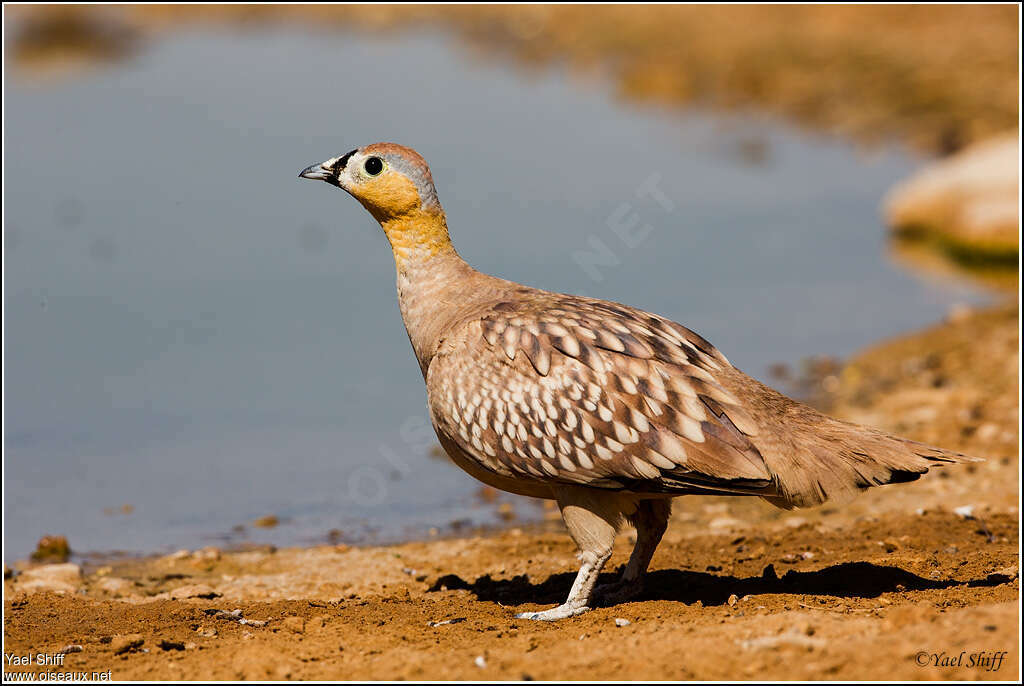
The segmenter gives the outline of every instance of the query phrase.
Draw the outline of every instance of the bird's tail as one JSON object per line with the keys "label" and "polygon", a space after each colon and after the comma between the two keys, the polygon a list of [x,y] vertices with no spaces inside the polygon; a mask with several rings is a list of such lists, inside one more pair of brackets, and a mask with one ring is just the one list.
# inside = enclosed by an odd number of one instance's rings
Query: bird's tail
{"label": "bird's tail", "polygon": [[917,479],[931,468],[956,463],[977,462],[981,459],[891,435],[877,430],[825,417],[825,421],[815,426],[814,431],[793,436],[787,448],[766,456],[766,463],[773,476],[776,494],[761,496],[776,506],[786,509],[819,505],[827,500],[848,500],[864,489],[885,484],[910,482]]}

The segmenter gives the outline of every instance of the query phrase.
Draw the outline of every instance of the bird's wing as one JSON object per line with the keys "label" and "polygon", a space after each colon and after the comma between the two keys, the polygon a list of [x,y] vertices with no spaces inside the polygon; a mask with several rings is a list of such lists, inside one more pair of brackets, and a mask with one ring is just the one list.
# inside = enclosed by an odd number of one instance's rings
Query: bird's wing
{"label": "bird's wing", "polygon": [[669,320],[617,304],[548,293],[544,298],[501,303],[458,327],[441,344],[426,374],[434,425],[486,469],[508,477],[655,493],[712,492],[770,495],[774,490],[769,470],[750,439],[759,429],[740,401],[716,381],[716,373],[731,367],[725,357],[700,336]]}

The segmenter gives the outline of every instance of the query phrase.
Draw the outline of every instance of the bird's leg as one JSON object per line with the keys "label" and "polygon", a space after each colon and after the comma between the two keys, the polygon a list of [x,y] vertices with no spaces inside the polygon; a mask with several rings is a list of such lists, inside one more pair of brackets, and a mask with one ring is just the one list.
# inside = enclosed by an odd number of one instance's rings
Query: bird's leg
{"label": "bird's leg", "polygon": [[605,604],[614,605],[634,598],[644,591],[644,577],[654,553],[666,530],[671,510],[671,499],[646,499],[638,503],[637,511],[627,519],[636,527],[637,537],[633,551],[619,581],[597,587],[595,594]]}
{"label": "bird's leg", "polygon": [[567,618],[589,611],[591,598],[598,575],[611,554],[615,536],[623,516],[617,500],[601,498],[577,489],[560,489],[557,500],[561,509],[562,516],[570,534],[579,549],[580,568],[565,602],[561,606],[538,612],[517,613],[516,618],[549,621]]}

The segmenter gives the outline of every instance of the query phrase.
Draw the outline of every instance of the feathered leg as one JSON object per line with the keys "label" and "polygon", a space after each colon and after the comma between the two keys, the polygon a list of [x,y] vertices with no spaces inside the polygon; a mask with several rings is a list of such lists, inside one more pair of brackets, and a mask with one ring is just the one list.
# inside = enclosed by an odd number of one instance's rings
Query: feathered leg
{"label": "feathered leg", "polygon": [[516,618],[552,621],[581,614],[591,609],[591,598],[598,575],[611,554],[615,536],[626,514],[631,514],[636,503],[615,494],[601,494],[587,489],[567,488],[560,487],[556,492],[556,498],[569,533],[579,548],[580,568],[566,601],[560,606],[539,612],[526,612],[518,614]]}
{"label": "feathered leg", "polygon": [[638,505],[637,511],[627,519],[636,527],[637,537],[633,551],[619,581],[596,587],[595,593],[602,603],[612,605],[627,601],[640,595],[644,589],[644,578],[651,560],[667,528],[671,510],[671,498],[642,500]]}

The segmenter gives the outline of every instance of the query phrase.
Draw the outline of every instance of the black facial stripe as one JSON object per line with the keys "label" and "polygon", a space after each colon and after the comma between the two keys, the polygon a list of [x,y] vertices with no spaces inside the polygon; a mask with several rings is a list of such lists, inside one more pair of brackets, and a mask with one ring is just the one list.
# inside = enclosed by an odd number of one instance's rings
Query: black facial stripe
{"label": "black facial stripe", "polygon": [[333,171],[336,176],[339,175],[342,170],[344,170],[348,161],[358,150],[358,149],[351,151],[347,153],[338,160],[333,167]]}

